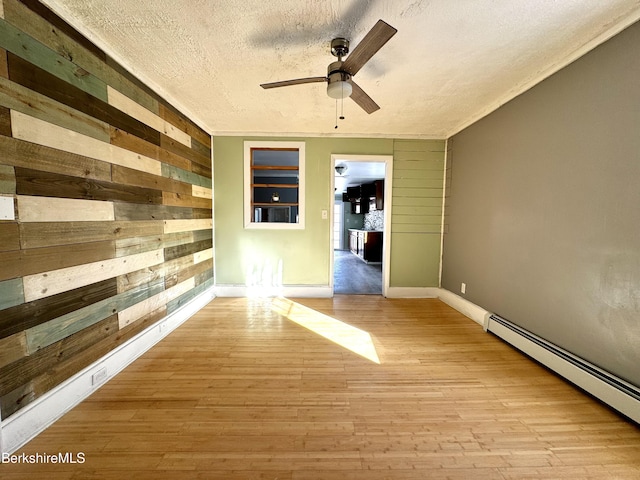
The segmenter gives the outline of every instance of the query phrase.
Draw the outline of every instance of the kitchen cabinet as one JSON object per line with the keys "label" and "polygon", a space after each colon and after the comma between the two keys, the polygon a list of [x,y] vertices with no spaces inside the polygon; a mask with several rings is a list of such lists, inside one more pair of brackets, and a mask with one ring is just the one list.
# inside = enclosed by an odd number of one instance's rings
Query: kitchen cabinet
{"label": "kitchen cabinet", "polygon": [[383,231],[375,231],[355,229],[349,229],[349,243],[351,252],[367,263],[376,263],[382,261],[382,245]]}

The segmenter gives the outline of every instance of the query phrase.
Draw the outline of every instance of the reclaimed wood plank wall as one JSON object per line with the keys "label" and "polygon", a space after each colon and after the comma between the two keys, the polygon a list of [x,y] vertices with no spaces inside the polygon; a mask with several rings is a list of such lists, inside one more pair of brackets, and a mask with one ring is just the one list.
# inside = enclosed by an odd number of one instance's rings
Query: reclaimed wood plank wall
{"label": "reclaimed wood plank wall", "polygon": [[32,0],[0,0],[0,115],[0,403],[3,420],[168,314],[213,285],[211,137],[125,70],[39,2]]}

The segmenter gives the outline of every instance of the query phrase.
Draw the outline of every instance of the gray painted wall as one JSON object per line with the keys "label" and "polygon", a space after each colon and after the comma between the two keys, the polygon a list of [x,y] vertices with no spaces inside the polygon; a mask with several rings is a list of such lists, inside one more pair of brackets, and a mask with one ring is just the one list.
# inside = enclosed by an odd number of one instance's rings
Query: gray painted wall
{"label": "gray painted wall", "polygon": [[635,24],[593,51],[450,139],[450,166],[446,207],[442,287],[459,294],[462,281],[468,285],[464,297],[640,387],[640,54],[640,24]]}

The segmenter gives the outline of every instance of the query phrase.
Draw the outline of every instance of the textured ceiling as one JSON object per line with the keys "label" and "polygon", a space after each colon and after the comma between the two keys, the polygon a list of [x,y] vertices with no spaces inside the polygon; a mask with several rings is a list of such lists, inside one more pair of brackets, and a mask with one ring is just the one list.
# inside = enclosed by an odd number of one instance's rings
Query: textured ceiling
{"label": "textured ceiling", "polygon": [[[640,0],[236,0],[42,0],[132,72],[213,134],[327,135],[445,138],[481,117],[640,18]],[[340,35],[349,39],[353,49],[379,18],[397,28],[398,32],[353,79],[382,107],[370,116],[349,99],[344,102],[344,118],[335,130],[336,103],[326,95],[326,85],[318,83],[263,90],[260,83],[314,76],[325,76],[327,65],[336,59],[329,52],[329,40]]]}

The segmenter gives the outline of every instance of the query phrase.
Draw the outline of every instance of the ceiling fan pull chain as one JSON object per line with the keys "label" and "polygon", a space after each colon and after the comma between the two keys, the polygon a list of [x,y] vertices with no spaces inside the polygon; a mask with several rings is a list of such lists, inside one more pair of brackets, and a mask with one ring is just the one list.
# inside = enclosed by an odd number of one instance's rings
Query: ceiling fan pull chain
{"label": "ceiling fan pull chain", "polygon": [[338,101],[337,99],[335,100],[336,104],[336,110],[335,108],[336,114],[335,129],[339,128],[338,127]]}

